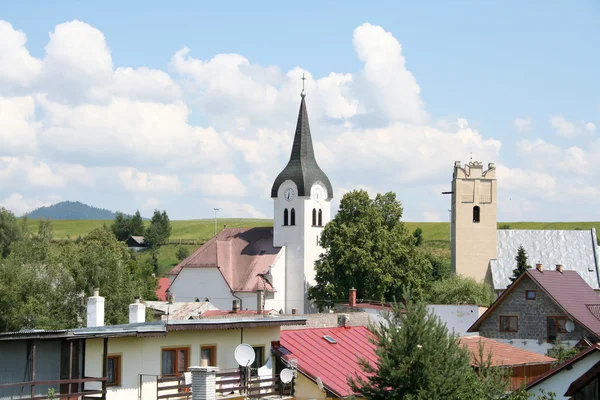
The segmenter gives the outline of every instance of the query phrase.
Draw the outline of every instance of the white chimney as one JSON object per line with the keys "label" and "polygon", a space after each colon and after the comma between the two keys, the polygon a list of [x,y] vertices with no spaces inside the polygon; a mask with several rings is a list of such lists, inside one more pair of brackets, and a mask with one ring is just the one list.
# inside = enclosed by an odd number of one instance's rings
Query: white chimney
{"label": "white chimney", "polygon": [[94,287],[93,292],[93,296],[87,298],[87,327],[97,327],[104,326],[104,321],[105,301],[104,297],[99,296],[99,289]]}
{"label": "white chimney", "polygon": [[129,323],[145,323],[145,304],[141,303],[139,297],[135,297],[134,303],[130,304],[129,309]]}

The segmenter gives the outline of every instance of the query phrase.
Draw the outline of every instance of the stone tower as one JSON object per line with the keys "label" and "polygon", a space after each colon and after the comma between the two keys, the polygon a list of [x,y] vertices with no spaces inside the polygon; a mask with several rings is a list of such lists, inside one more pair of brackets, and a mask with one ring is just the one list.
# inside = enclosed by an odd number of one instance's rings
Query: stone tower
{"label": "stone tower", "polygon": [[470,162],[462,167],[460,161],[455,161],[452,185],[451,223],[451,257],[452,269],[456,274],[468,276],[480,281],[484,280],[491,283],[491,273],[489,269],[489,260],[497,258],[497,194],[496,171],[493,163],[488,164],[488,169],[484,171],[481,162]]}
{"label": "stone tower", "polygon": [[271,196],[274,201],[274,247],[285,247],[286,266],[285,279],[285,312],[289,314],[293,308],[301,312],[308,313],[314,310],[307,298],[307,287],[314,284],[315,272],[314,265],[322,251],[318,241],[324,225],[331,220],[330,202],[333,196],[332,186],[328,178],[318,165],[315,158],[307,112],[304,92],[302,92],[300,108],[297,123],[290,159],[283,171],[276,178],[271,191]]}

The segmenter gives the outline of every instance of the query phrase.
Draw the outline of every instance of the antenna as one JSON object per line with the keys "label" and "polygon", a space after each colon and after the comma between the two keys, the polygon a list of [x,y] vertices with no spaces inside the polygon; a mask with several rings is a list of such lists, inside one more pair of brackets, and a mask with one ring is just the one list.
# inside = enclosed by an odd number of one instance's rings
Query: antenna
{"label": "antenna", "polygon": [[324,391],[324,386],[322,381],[320,377],[317,377],[315,380],[317,384],[319,389],[322,391]]}
{"label": "antenna", "polygon": [[242,367],[249,367],[255,360],[255,354],[254,350],[250,345],[246,344],[241,344],[236,347],[234,352],[234,356],[237,363]]}
{"label": "antenna", "polygon": [[291,382],[294,376],[294,371],[288,368],[284,368],[280,373],[280,378],[283,383],[287,383]]}

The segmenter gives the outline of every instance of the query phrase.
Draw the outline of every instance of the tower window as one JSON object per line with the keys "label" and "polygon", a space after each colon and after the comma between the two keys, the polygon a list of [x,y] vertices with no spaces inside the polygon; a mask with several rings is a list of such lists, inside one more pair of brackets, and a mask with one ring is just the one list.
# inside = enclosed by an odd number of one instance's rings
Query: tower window
{"label": "tower window", "polygon": [[480,221],[480,207],[478,206],[474,206],[473,209],[473,222],[475,223],[479,223]]}
{"label": "tower window", "polygon": [[284,211],[283,220],[284,218],[283,224],[284,226],[288,226],[288,211],[287,207]]}
{"label": "tower window", "polygon": [[318,226],[323,226],[322,223],[322,211],[323,210],[319,209],[318,214]]}
{"label": "tower window", "polygon": [[292,207],[291,212],[290,218],[291,222],[290,225],[295,225],[295,209],[293,208]]}
{"label": "tower window", "polygon": [[312,213],[312,226],[316,226],[317,224],[317,213],[316,209],[313,208]]}

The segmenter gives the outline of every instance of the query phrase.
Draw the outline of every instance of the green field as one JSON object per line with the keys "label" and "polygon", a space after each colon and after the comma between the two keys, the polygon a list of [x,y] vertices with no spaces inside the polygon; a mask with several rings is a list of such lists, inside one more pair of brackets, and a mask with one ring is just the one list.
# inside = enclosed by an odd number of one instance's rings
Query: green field
{"label": "green field", "polygon": [[[197,245],[183,245],[173,244],[165,245],[160,248],[159,263],[159,270],[161,275],[167,272],[179,262],[175,255],[178,248],[185,247],[191,253],[214,235],[214,219],[195,220],[171,221],[172,229],[170,240],[187,239],[197,240]],[[407,229],[412,232],[418,227],[422,228],[424,238],[423,249],[443,258],[450,258],[450,239],[449,224],[445,222],[406,222]],[[52,220],[53,230],[55,239],[68,238],[75,239],[80,236],[84,236],[93,229],[105,225],[110,226],[113,221],[91,220]],[[586,229],[596,228],[600,232],[600,222],[510,222],[508,223],[499,223],[498,226],[509,225],[511,229],[555,229],[559,230]],[[218,219],[218,229],[222,229],[225,223],[228,227],[255,227],[272,226],[273,222],[269,219]],[[38,220],[28,220],[30,231],[37,231]],[[145,251],[137,254],[138,259],[150,259],[150,253]]]}

